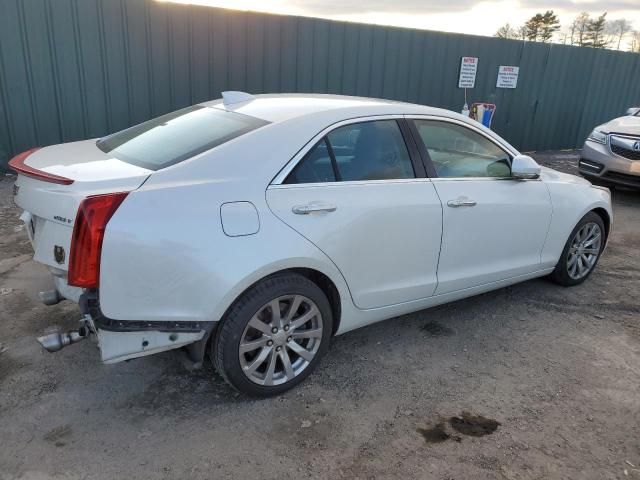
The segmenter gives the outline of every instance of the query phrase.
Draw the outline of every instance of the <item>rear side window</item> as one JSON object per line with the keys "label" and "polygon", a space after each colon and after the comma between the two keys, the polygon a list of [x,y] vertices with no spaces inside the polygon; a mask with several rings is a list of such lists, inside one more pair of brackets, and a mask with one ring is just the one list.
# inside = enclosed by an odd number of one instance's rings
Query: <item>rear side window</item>
{"label": "rear side window", "polygon": [[323,183],[336,181],[333,165],[326,139],[324,138],[314,146],[297,165],[287,178],[286,183],[292,184],[303,183]]}
{"label": "rear side window", "polygon": [[117,159],[151,170],[158,170],[190,158],[269,123],[263,120],[248,116],[215,108],[196,105],[170,113],[100,139],[96,144],[103,152],[112,154]]}
{"label": "rear side window", "polygon": [[284,183],[311,183],[341,181],[383,180],[414,178],[415,174],[408,151],[398,124],[395,120],[378,120],[351,124],[335,129],[320,141],[298,164],[287,178]]}

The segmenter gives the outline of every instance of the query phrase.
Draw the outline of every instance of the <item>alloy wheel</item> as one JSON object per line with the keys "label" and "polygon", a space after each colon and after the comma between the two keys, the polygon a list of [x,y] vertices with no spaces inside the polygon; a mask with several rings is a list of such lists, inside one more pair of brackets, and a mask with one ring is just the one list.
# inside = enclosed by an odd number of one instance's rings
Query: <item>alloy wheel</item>
{"label": "alloy wheel", "polygon": [[302,295],[289,295],[276,298],[262,306],[252,317],[245,328],[239,344],[239,359],[242,370],[248,379],[257,384],[267,386],[279,385],[290,381],[307,368],[319,349],[323,333],[323,325],[322,316],[318,307],[311,299]]}
{"label": "alloy wheel", "polygon": [[596,222],[590,222],[583,225],[575,235],[571,242],[567,257],[567,272],[572,279],[578,280],[586,276],[594,267],[600,253],[602,241],[602,233],[601,228]]}

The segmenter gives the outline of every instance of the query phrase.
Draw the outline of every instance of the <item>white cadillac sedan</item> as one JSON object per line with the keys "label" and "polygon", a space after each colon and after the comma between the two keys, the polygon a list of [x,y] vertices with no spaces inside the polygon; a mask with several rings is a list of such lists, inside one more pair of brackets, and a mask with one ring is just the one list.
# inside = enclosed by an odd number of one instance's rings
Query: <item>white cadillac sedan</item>
{"label": "white cadillac sedan", "polygon": [[111,363],[185,346],[195,362],[201,362],[208,351],[218,372],[237,390],[260,397],[280,393],[303,381],[327,350],[331,337],[371,323],[546,275],[565,287],[580,284],[591,274],[606,244],[612,222],[610,191],[578,177],[543,168],[475,121],[446,110],[391,101],[326,95],[251,95],[241,92],[225,92],[222,99],[188,107],[103,138],[34,149],[14,157],[9,165],[18,172],[14,195],[39,262],[49,266],[56,288],[40,294],[47,305],[66,299],[78,302],[84,317],[78,330],[38,338],[50,352],[90,336],[96,337],[104,363]]}

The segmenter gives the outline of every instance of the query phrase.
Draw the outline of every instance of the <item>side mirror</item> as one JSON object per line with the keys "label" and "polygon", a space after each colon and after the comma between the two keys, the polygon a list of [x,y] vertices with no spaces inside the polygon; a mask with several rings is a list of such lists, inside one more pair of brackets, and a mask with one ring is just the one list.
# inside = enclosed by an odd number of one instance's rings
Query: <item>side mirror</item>
{"label": "side mirror", "polygon": [[630,116],[634,116],[635,115],[640,111],[640,107],[634,107],[627,109],[626,114],[626,115]]}
{"label": "side mirror", "polygon": [[511,168],[512,178],[523,179],[536,179],[540,176],[541,168],[533,158],[525,155],[518,155],[513,158]]}

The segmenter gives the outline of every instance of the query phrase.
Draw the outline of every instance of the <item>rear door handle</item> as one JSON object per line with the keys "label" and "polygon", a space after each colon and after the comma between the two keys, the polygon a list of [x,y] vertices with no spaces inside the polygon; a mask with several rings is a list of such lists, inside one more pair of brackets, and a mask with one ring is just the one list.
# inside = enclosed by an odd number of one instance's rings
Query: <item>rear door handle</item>
{"label": "rear door handle", "polygon": [[449,200],[447,203],[448,206],[453,208],[464,207],[472,207],[476,205],[477,203],[476,201],[469,199],[465,197],[463,197],[453,200]]}
{"label": "rear door handle", "polygon": [[292,213],[300,215],[306,215],[315,212],[332,212],[336,211],[337,207],[336,205],[321,203],[313,203],[305,205],[299,205],[292,207]]}

